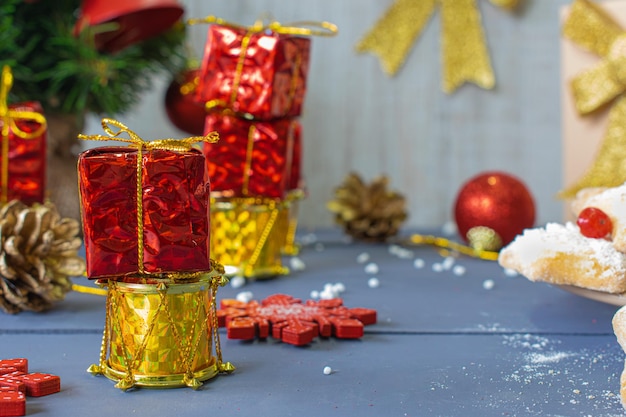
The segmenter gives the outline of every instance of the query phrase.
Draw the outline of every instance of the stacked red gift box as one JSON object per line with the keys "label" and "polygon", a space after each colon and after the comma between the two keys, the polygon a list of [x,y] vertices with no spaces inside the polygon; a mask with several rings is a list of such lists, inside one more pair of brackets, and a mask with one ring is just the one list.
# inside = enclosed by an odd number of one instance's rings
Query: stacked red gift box
{"label": "stacked red gift box", "polygon": [[[191,147],[191,141],[209,140],[210,136],[185,140],[144,141],[124,125],[112,119],[103,119],[103,128],[110,136],[79,136],[83,139],[127,141],[132,145],[128,147],[108,146],[87,150],[79,155],[78,165],[82,220],[86,253],[87,276],[92,279],[104,279],[143,280],[147,278],[166,278],[169,273],[179,277],[209,272],[212,268],[210,256],[209,198],[210,187],[203,153]],[[119,134],[126,134],[129,138],[122,138]]]}
{"label": "stacked red gift box", "polygon": [[28,373],[28,360],[24,358],[16,358],[14,359],[4,359],[0,360],[0,417],[17,416],[21,416],[25,415],[26,401],[26,396],[33,397],[39,397],[60,392],[60,379],[58,376],[46,373]]}
{"label": "stacked red gift box", "polygon": [[[297,200],[303,196],[301,128],[300,121],[306,90],[311,40],[307,35],[335,35],[336,26],[326,23],[319,24],[321,31],[281,25],[276,22],[245,27],[228,23],[212,16],[201,21],[210,23],[195,98],[205,104],[208,111],[205,123],[205,132],[217,131],[221,139],[218,143],[204,144],[204,152],[207,157],[212,197],[216,202],[212,207],[212,250],[219,252],[219,261],[250,278],[286,273],[287,269],[280,264],[280,252],[294,254],[293,234],[295,230]],[[257,245],[250,244],[247,233],[257,237]]]}
{"label": "stacked red gift box", "polygon": [[46,172],[46,142],[47,126],[41,105],[37,102],[27,102],[11,104],[7,103],[9,91],[14,81],[9,67],[5,66],[2,70],[0,92],[0,204],[14,199],[19,200],[27,204],[42,203],[44,199]]}

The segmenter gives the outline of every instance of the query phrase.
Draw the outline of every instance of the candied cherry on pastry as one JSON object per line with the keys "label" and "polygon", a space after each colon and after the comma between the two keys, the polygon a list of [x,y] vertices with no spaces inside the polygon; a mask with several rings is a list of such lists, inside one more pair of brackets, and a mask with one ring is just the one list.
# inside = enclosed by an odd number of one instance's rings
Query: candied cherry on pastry
{"label": "candied cherry on pastry", "polygon": [[594,207],[587,207],[580,212],[578,216],[577,223],[580,229],[582,235],[591,238],[603,238],[611,234],[613,226],[611,219],[605,212],[598,208]]}

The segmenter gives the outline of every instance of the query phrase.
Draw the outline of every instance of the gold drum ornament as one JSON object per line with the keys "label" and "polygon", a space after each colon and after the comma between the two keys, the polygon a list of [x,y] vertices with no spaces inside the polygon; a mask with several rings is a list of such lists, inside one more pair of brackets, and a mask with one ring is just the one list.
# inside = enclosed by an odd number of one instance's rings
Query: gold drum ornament
{"label": "gold drum ornament", "polygon": [[218,285],[224,284],[222,276],[209,273],[190,282],[165,279],[142,278],[127,282],[111,280],[98,282],[107,287],[106,318],[99,365],[91,365],[88,371],[93,374],[101,374],[117,382],[116,387],[125,390],[134,386],[164,388],[187,386],[197,390],[203,382],[223,372],[230,373],[235,369],[231,364],[222,362],[218,331],[215,300]]}

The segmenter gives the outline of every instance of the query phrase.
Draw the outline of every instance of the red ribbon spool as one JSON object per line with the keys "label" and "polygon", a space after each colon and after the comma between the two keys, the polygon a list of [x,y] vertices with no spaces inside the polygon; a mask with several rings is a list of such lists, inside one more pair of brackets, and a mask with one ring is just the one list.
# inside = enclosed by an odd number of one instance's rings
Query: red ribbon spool
{"label": "red ribbon spool", "polygon": [[74,28],[74,34],[77,35],[88,27],[106,23],[116,23],[117,27],[110,31],[95,33],[95,45],[98,50],[113,53],[117,52],[131,45],[158,35],[172,27],[183,15],[185,9],[175,0],[83,0],[79,17]]}

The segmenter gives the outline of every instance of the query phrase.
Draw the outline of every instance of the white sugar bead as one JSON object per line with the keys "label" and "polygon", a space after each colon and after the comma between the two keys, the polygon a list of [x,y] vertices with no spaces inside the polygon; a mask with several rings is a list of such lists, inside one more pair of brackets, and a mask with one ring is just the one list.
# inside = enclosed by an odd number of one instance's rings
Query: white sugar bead
{"label": "white sugar bead", "polygon": [[466,271],[466,269],[464,266],[460,265],[455,265],[452,269],[453,274],[460,276],[464,275]]}
{"label": "white sugar bead", "polygon": [[516,270],[508,268],[506,268],[505,267],[504,272],[507,277],[515,277],[519,274],[518,273]]}
{"label": "white sugar bead", "polygon": [[455,261],[456,260],[452,257],[446,257],[442,262],[442,266],[444,270],[448,270],[454,265]]}
{"label": "white sugar bead", "polygon": [[325,366],[323,369],[323,374],[326,375],[330,375],[332,372],[332,368],[329,366]]}
{"label": "white sugar bead", "polygon": [[414,257],[414,252],[408,249],[402,248],[396,254],[399,258],[404,259],[410,259]]}
{"label": "white sugar bead", "polygon": [[435,272],[442,272],[444,269],[443,265],[440,263],[434,263],[432,266],[432,270]]}
{"label": "white sugar bead", "polygon": [[367,262],[368,260],[369,262],[370,257],[369,253],[365,252],[363,252],[357,256],[357,263],[362,264]]}
{"label": "white sugar bead", "polygon": [[305,264],[299,257],[293,256],[295,257],[291,257],[290,262],[290,266],[293,271],[302,271],[306,269],[306,265]]}
{"label": "white sugar bead", "polygon": [[250,291],[245,291],[238,293],[236,296],[237,301],[244,302],[246,303],[251,301],[253,298],[253,293]]}
{"label": "white sugar bead", "polygon": [[368,274],[376,274],[379,272],[379,268],[377,264],[375,263],[370,263],[365,266],[364,271]]}
{"label": "white sugar bead", "polygon": [[234,289],[240,288],[246,284],[246,279],[242,276],[233,276],[230,280],[230,284],[232,288],[236,288]]}
{"label": "white sugar bead", "polygon": [[485,290],[489,290],[493,289],[495,284],[493,280],[489,279],[488,279],[484,281],[483,282],[483,287]]}
{"label": "white sugar bead", "polygon": [[373,277],[368,280],[368,286],[371,288],[375,288],[379,287],[380,283],[378,279],[379,278]]}
{"label": "white sugar bead", "polygon": [[425,266],[425,262],[423,259],[419,258],[418,258],[414,260],[413,264],[416,269],[420,269],[424,267]]}
{"label": "white sugar bead", "polygon": [[392,244],[388,246],[388,252],[395,255],[402,249],[399,245],[393,244]]}
{"label": "white sugar bead", "polygon": [[334,291],[334,284],[332,283],[325,283],[323,289],[325,291]]}
{"label": "white sugar bead", "polygon": [[320,291],[319,298],[323,300],[327,300],[331,299],[336,298],[336,294],[332,291],[329,291],[325,290],[321,292]]}
{"label": "white sugar bead", "polygon": [[346,289],[344,284],[340,282],[333,284],[333,291],[338,294],[345,292],[345,288]]}
{"label": "white sugar bead", "polygon": [[312,290],[310,293],[310,298],[313,299],[319,299],[320,295],[320,292],[316,290]]}

